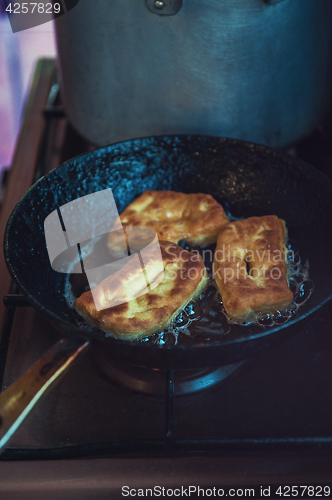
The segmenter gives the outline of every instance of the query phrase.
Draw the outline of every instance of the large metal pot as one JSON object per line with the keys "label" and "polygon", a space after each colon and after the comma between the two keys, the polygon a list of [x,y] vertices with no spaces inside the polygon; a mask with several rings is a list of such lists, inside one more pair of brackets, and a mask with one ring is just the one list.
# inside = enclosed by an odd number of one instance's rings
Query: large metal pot
{"label": "large metal pot", "polygon": [[312,130],[328,108],[331,96],[332,1],[328,0],[98,0],[80,0],[76,7],[56,20],[56,34],[64,104],[70,120],[76,129],[93,143],[100,145],[143,136],[178,133],[221,135],[281,147],[294,142]]}

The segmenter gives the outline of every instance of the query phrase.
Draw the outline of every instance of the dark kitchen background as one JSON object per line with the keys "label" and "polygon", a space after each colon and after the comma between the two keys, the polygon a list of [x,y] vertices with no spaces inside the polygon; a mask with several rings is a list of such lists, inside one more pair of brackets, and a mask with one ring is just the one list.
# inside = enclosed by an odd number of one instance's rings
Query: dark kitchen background
{"label": "dark kitchen background", "polygon": [[34,69],[38,59],[42,57],[49,58],[54,58],[56,53],[53,21],[13,34],[3,1],[1,0],[0,5],[0,93],[1,97],[0,106],[0,166],[2,179],[6,170],[11,164],[15,145],[23,117],[24,108],[33,74]]}

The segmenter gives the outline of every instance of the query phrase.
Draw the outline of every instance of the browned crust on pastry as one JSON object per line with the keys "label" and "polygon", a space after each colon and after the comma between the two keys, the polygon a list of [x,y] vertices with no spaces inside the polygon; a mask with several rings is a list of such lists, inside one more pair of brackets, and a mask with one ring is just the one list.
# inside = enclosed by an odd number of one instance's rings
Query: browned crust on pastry
{"label": "browned crust on pastry", "polygon": [[[153,228],[157,233],[159,239],[176,243],[183,240],[195,245],[205,245],[216,242],[220,229],[229,222],[221,205],[210,195],[201,193],[189,194],[171,191],[145,191],[125,209],[119,217],[123,226],[147,226]],[[108,244],[112,252],[118,254],[117,247],[123,245],[117,239],[117,235],[111,232],[109,236]]]}
{"label": "browned crust on pastry", "polygon": [[161,283],[148,293],[130,301],[101,311],[96,310],[91,291],[85,292],[75,302],[75,309],[87,322],[96,326],[114,337],[130,340],[147,336],[162,330],[172,323],[181,309],[204,289],[207,282],[207,276],[205,267],[200,255],[188,252],[175,244],[167,241],[159,241],[160,245],[164,269],[164,277]]}
{"label": "browned crust on pastry", "polygon": [[[289,288],[287,278],[287,260],[286,253],[287,229],[284,221],[273,215],[272,216],[254,217],[230,223],[220,231],[214,258],[213,271],[227,313],[232,320],[241,322],[255,320],[259,314],[272,313],[286,309],[293,299],[293,294]],[[250,268],[249,275],[247,271],[247,263]]]}

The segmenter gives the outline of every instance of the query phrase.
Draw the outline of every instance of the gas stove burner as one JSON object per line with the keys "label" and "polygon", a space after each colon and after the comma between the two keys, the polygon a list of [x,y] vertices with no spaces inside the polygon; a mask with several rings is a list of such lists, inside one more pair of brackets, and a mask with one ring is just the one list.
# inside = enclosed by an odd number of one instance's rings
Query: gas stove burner
{"label": "gas stove burner", "polygon": [[[165,397],[166,383],[166,370],[147,368],[137,366],[123,362],[116,362],[110,359],[103,346],[95,346],[92,352],[97,368],[113,382],[128,389],[142,393],[157,396]],[[178,396],[195,393],[211,388],[224,380],[239,367],[243,364],[243,361],[216,368],[177,370],[174,371],[174,395]]]}

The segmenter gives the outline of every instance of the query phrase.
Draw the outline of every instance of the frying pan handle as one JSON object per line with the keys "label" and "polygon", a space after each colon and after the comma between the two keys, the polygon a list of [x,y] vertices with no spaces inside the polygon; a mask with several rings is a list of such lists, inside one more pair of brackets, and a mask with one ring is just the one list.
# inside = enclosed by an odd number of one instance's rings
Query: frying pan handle
{"label": "frying pan handle", "polygon": [[39,400],[57,383],[80,354],[86,350],[91,342],[88,341],[82,342],[82,340],[69,338],[67,339],[62,339],[58,342],[50,349],[23,375],[7,389],[0,394],[0,454],[4,451],[5,447]]}

